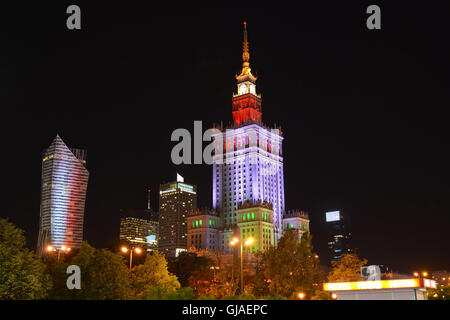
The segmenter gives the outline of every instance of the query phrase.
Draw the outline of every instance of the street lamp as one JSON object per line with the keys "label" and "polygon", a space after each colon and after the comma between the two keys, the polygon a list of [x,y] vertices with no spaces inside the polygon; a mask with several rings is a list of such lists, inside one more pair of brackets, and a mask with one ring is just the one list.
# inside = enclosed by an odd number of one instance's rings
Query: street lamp
{"label": "street lamp", "polygon": [[57,248],[50,245],[48,246],[47,247],[47,252],[51,253],[52,252],[57,252],[57,258],[58,262],[60,260],[60,256],[61,252],[63,253],[67,253],[72,250],[71,249],[70,247],[65,247],[67,246],[63,245],[58,249]]}
{"label": "street lamp", "polygon": [[131,273],[132,268],[132,264],[133,252],[134,250],[136,254],[138,254],[142,253],[142,249],[138,247],[133,247],[130,249],[124,246],[121,249],[122,252],[125,253],[130,252],[130,261],[129,268]]}
{"label": "street lamp", "polygon": [[300,292],[298,295],[299,299],[302,300],[304,299],[305,295],[303,292]]}
{"label": "street lamp", "polygon": [[250,246],[254,243],[254,239],[253,237],[249,237],[244,243],[237,237],[233,237],[230,243],[231,246],[235,246],[239,241],[240,243],[240,281],[240,288],[241,294],[243,294],[244,286],[243,267],[243,246]]}
{"label": "street lamp", "polygon": [[413,275],[416,277],[419,277],[419,273],[415,272],[414,273]]}
{"label": "street lamp", "polygon": [[428,273],[427,272],[423,272],[422,274],[424,277],[428,276]]}
{"label": "street lamp", "polygon": [[336,293],[332,293],[331,297],[333,298],[331,299],[337,299],[337,294]]}

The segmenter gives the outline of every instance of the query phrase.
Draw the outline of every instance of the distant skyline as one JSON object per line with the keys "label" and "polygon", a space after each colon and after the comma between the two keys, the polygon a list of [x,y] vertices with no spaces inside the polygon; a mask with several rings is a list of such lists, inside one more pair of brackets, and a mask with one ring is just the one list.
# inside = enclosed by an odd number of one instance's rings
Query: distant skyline
{"label": "distant skyline", "polygon": [[3,132],[5,204],[0,214],[25,230],[28,244],[34,248],[38,238],[42,153],[58,133],[68,146],[87,150],[87,168],[90,173],[85,216],[85,239],[95,246],[102,247],[119,235],[120,209],[147,207],[147,188],[152,188],[151,207],[157,211],[159,184],[176,180],[176,171],[197,187],[198,207],[212,207],[212,167],[207,165],[173,165],[170,158],[172,130],[185,128],[192,132],[194,120],[202,120],[205,129],[215,123],[232,121],[231,102],[236,83],[234,77],[241,67],[242,22],[247,20],[253,71],[258,75],[258,91],[262,93],[263,122],[280,124],[286,137],[283,143],[286,209],[300,209],[309,213],[313,243],[324,263],[327,252],[326,211],[341,210],[349,219],[354,244],[360,255],[372,264],[381,264],[402,272],[426,269],[450,269],[447,229],[450,224],[450,159],[446,112],[450,95],[449,58],[450,44],[447,40],[446,8],[393,4],[382,4],[382,30],[370,31],[365,28],[365,4],[332,3],[327,6],[301,3],[294,8],[261,6],[209,8],[192,5],[162,9],[152,6],[81,3],[83,19],[82,31],[68,31],[65,26],[65,4],[29,4],[26,10],[11,7],[5,21],[10,27],[0,29],[5,49],[0,54],[0,70],[6,70],[6,78],[0,78],[1,114],[7,123]]}

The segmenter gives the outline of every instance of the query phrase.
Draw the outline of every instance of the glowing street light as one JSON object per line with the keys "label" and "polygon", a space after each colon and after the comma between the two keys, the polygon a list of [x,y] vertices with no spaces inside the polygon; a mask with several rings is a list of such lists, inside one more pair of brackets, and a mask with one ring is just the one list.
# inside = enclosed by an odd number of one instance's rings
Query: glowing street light
{"label": "glowing street light", "polygon": [[299,299],[302,300],[304,299],[305,295],[303,292],[300,292],[298,295]]}
{"label": "glowing street light", "polygon": [[240,284],[240,289],[242,295],[244,288],[243,266],[243,245],[247,246],[247,247],[252,245],[254,243],[254,239],[253,237],[249,237],[244,243],[237,237],[233,237],[230,241],[230,245],[233,246],[234,246],[239,242],[241,243],[240,248],[240,275],[241,279]]}
{"label": "glowing street light", "polygon": [[134,250],[136,254],[140,254],[142,253],[142,249],[138,247],[133,247],[130,249],[124,246],[121,249],[122,252],[125,253],[130,252],[130,263],[129,265],[130,273],[132,269],[132,264],[133,252]]}
{"label": "glowing street light", "polygon": [[427,272],[423,272],[422,274],[424,277],[428,276],[428,273]]}
{"label": "glowing street light", "polygon": [[331,297],[333,298],[331,299],[337,299],[337,294],[336,293],[332,293]]}
{"label": "glowing street light", "polygon": [[60,256],[61,252],[63,253],[67,253],[72,249],[69,247],[65,247],[67,246],[63,245],[58,249],[55,247],[51,245],[49,245],[48,247],[47,245],[47,250],[49,253],[53,252],[57,252],[57,258],[58,262],[60,260]]}
{"label": "glowing street light", "polygon": [[419,277],[419,273],[415,272],[414,273],[413,275],[416,277]]}

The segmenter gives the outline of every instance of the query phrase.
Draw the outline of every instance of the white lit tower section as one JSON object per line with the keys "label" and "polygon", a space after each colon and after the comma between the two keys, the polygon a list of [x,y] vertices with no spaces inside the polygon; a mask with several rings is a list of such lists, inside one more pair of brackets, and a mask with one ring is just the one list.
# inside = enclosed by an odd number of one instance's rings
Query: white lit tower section
{"label": "white lit tower section", "polygon": [[42,255],[46,247],[50,245],[58,249],[64,246],[72,248],[79,248],[83,239],[83,229],[85,205],[89,173],[86,167],[86,150],[70,148],[68,148],[58,134],[49,147],[44,150],[42,162],[42,175],[39,235],[37,249],[38,254]]}
{"label": "white lit tower section", "polygon": [[221,214],[224,229],[220,243],[222,249],[227,253],[231,253],[231,248],[228,244],[229,239],[235,231],[237,223],[237,208],[239,203],[243,203],[247,200],[254,202],[259,201],[267,201],[273,205],[273,217],[275,246],[282,233],[282,219],[285,208],[282,145],[283,136],[280,130],[276,128],[268,128],[262,124],[261,95],[256,93],[256,77],[252,75],[249,63],[249,56],[246,25],[244,22],[244,40],[243,65],[241,73],[236,76],[237,82],[237,93],[233,95],[233,125],[229,128],[220,128],[217,133],[213,135],[213,139],[223,144],[223,148],[216,146],[215,154],[213,160],[213,208]]}

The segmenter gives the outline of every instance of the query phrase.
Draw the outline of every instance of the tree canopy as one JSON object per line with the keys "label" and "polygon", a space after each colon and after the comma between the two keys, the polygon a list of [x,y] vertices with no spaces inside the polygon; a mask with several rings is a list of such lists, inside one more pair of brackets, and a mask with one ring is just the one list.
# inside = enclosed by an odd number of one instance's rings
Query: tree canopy
{"label": "tree canopy", "polygon": [[321,282],[321,271],[318,257],[313,251],[310,233],[304,233],[300,242],[295,232],[288,230],[279,240],[277,247],[272,247],[262,254],[261,261],[261,271],[264,275],[264,283],[266,283],[268,288],[268,292],[270,296],[282,296],[290,298],[295,298],[300,291],[311,297],[316,289],[315,285]]}
{"label": "tree canopy", "polygon": [[18,299],[22,300],[29,299],[42,299],[46,297],[51,287],[51,280],[46,268],[45,264],[40,261],[35,254],[25,247],[25,238],[22,230],[17,228],[5,219],[0,218],[0,299]]}
{"label": "tree canopy", "polygon": [[[152,299],[151,297],[160,296],[176,290],[180,288],[180,284],[176,276],[170,273],[167,268],[167,261],[163,255],[157,252],[153,252],[147,255],[144,264],[136,266],[133,271],[133,283],[134,293],[136,297]],[[154,288],[158,288],[159,292],[156,293]]]}
{"label": "tree canopy", "polygon": [[339,260],[331,262],[332,268],[328,276],[328,281],[333,282],[361,281],[361,267],[367,264],[367,259],[359,259],[358,255],[352,254],[344,254]]}

